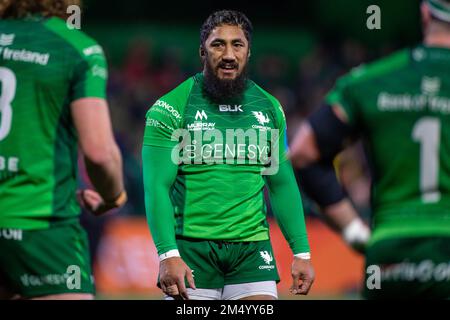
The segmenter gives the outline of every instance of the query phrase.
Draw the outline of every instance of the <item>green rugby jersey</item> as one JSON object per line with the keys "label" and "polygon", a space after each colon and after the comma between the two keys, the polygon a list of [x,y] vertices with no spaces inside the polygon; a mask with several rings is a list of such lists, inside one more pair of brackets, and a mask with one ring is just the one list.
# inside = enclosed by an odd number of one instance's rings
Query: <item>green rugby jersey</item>
{"label": "green rugby jersey", "polygon": [[14,19],[0,20],[0,227],[31,229],[48,228],[50,224],[76,217],[80,211],[75,197],[77,182],[77,137],[70,111],[70,105],[74,100],[85,97],[94,97],[105,98],[106,64],[101,47],[93,40],[78,30],[68,30],[65,21],[58,18],[48,18],[33,17],[28,19]]}
{"label": "green rugby jersey", "polygon": [[173,148],[173,160],[179,164],[177,176],[169,194],[174,208],[175,229],[176,235],[195,238],[246,241],[265,240],[269,238],[263,190],[265,185],[264,174],[276,174],[277,165],[287,160],[286,125],[282,108],[277,100],[254,83],[249,80],[242,98],[234,103],[221,105],[210,101],[203,93],[203,74],[198,74],[190,78],[155,102],[155,104],[148,110],[143,145]]}
{"label": "green rugby jersey", "polygon": [[384,237],[450,234],[450,49],[420,46],[415,48],[397,52],[388,57],[368,65],[356,68],[348,75],[341,78],[327,97],[327,104],[341,106],[348,118],[349,122],[365,139],[369,161],[372,169],[372,196],[374,232],[373,241]]}

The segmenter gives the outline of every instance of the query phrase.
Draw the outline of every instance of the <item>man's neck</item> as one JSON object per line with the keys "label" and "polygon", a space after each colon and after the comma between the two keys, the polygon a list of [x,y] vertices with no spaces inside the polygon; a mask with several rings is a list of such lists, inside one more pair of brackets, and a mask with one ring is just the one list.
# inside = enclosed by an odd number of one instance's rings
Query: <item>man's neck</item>
{"label": "man's neck", "polygon": [[450,35],[432,35],[434,36],[426,37],[425,36],[424,43],[425,45],[431,47],[442,47],[450,49]]}
{"label": "man's neck", "polygon": [[435,47],[440,47],[449,48],[450,50],[450,29],[446,25],[445,27],[438,24],[430,24],[425,33],[424,39],[424,43],[426,46]]}

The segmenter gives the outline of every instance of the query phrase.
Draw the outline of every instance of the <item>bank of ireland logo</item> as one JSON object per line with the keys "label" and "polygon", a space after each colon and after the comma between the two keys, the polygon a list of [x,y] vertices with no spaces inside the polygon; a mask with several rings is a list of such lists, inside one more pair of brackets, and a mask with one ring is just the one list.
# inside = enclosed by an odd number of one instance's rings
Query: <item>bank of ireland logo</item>
{"label": "bank of ireland logo", "polygon": [[266,115],[265,115],[260,111],[252,111],[252,113],[255,117],[260,125],[264,126],[266,124],[270,122],[269,118],[266,113]]}
{"label": "bank of ireland logo", "polygon": [[15,38],[15,34],[2,34],[4,33],[0,34],[0,45],[5,46],[7,46],[13,44],[14,38]]}

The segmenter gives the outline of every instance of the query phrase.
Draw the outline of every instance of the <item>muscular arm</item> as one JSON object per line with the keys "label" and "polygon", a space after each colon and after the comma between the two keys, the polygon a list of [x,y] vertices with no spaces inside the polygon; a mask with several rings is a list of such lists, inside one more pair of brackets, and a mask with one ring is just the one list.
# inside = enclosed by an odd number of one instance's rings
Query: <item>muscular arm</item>
{"label": "muscular arm", "polygon": [[169,195],[170,189],[175,180],[177,174],[178,166],[171,161],[171,148],[143,145],[142,152],[146,214],[151,233],[159,254],[161,254],[177,248],[175,237],[175,230],[174,209]]}
{"label": "muscular arm", "polygon": [[340,233],[345,242],[355,250],[363,254],[367,242],[370,236],[370,230],[365,223],[361,219],[348,198],[344,198],[338,202],[324,207],[322,207],[322,212],[328,225],[337,232]]}
{"label": "muscular arm", "polygon": [[337,152],[343,149],[345,140],[350,138],[352,131],[347,125],[347,119],[341,108],[324,106],[332,111],[317,113],[315,119],[311,118],[303,123],[299,129],[290,150],[290,156],[293,162],[300,170],[302,184],[308,192],[309,196],[318,203],[328,225],[333,229],[341,234],[347,243],[357,250],[362,251],[365,243],[368,239],[370,232],[360,219],[358,214],[345,194],[338,180],[332,161]]}
{"label": "muscular arm", "polygon": [[305,120],[300,126],[295,136],[293,141],[290,146],[289,155],[293,165],[298,168],[303,168],[312,163],[318,161],[320,157],[320,153],[317,144],[315,136],[310,124]]}
{"label": "muscular arm", "polygon": [[269,193],[270,201],[278,223],[295,256],[291,268],[292,281],[291,292],[294,294],[308,294],[315,277],[314,272],[309,257],[305,257],[305,255],[309,256],[310,248],[308,242],[301,198],[293,171],[289,161],[285,161],[281,163],[277,174],[266,176],[266,183]]}
{"label": "muscular arm", "polygon": [[[146,213],[148,222],[154,242],[160,256],[160,269],[159,274],[160,286],[164,293],[176,298],[189,299],[186,288],[184,279],[186,278],[191,288],[195,289],[195,283],[193,278],[192,271],[180,257],[177,251],[177,247],[175,235],[175,230],[174,209],[169,195],[170,189],[176,178],[178,169],[178,165],[172,162],[171,156],[172,148],[144,145],[142,151]],[[168,257],[169,252],[174,254]]]}
{"label": "muscular arm", "polygon": [[82,98],[74,101],[71,106],[72,115],[75,126],[78,133],[80,146],[83,153],[88,174],[95,188],[106,202],[112,201],[118,197],[124,190],[122,168],[122,158],[118,147],[113,136],[107,103],[104,99],[98,98]]}
{"label": "muscular arm", "polygon": [[[320,111],[314,114],[302,123],[290,146],[289,156],[294,166],[298,168],[302,168],[325,157],[332,158],[340,151],[344,148],[344,141],[351,138],[352,130],[348,125],[348,121],[346,115],[339,106],[323,106]],[[327,127],[328,130],[318,130],[320,126]],[[326,108],[330,108],[331,112],[325,112]]]}
{"label": "muscular arm", "polygon": [[268,188],[270,200],[275,216],[280,227],[294,254],[310,252],[305,224],[301,197],[291,165],[289,161],[284,161],[280,166],[277,174],[266,176],[266,184]]}

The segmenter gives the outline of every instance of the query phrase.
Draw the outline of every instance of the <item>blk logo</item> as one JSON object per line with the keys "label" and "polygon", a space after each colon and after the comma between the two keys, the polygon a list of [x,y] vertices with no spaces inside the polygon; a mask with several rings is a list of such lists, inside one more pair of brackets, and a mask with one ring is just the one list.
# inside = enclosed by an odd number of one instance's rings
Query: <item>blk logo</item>
{"label": "blk logo", "polygon": [[243,112],[242,107],[242,105],[219,105],[219,111],[222,112]]}

